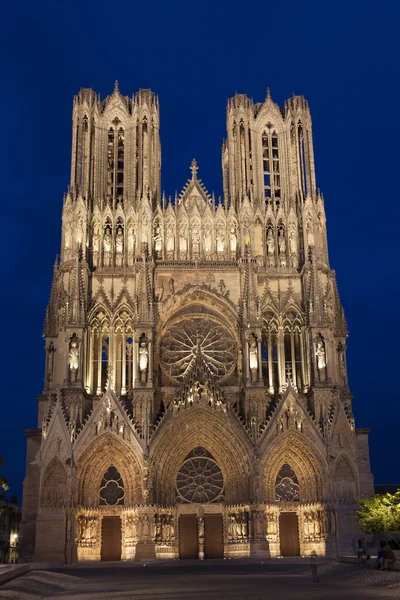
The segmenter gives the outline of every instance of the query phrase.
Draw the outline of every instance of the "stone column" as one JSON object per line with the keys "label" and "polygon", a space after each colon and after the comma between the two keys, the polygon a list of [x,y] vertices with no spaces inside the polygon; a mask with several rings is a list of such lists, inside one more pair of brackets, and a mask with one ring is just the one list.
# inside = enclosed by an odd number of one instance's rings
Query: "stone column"
{"label": "stone column", "polygon": [[245,358],[245,366],[246,382],[248,383],[250,379],[249,360],[249,341],[247,340],[245,340],[245,354],[244,352]]}
{"label": "stone column", "polygon": [[90,394],[94,386],[93,383],[93,367],[94,345],[94,330],[92,329],[90,330],[89,341],[89,358],[88,379],[86,388],[88,393]]}
{"label": "stone column", "polygon": [[278,334],[278,362],[279,384],[279,389],[281,389],[285,382],[285,366],[284,343],[284,338],[283,327],[279,325]]}
{"label": "stone column", "polygon": [[152,382],[153,378],[153,345],[151,339],[148,343],[148,379],[147,377],[148,382]]}
{"label": "stone column", "polygon": [[101,329],[99,329],[98,334],[98,362],[97,383],[97,388],[96,393],[97,395],[101,395],[102,389],[101,390],[102,368],[102,348],[103,334]]}
{"label": "stone column", "polygon": [[273,349],[271,332],[269,330],[268,335],[268,362],[269,384],[269,391],[272,395],[274,392],[273,369]]}
{"label": "stone column", "polygon": [[134,384],[137,386],[139,382],[139,366],[138,362],[139,350],[139,340],[135,339],[134,338],[133,346],[134,344],[133,351],[133,360],[134,380]]}
{"label": "stone column", "polygon": [[261,334],[259,334],[258,337],[258,364],[259,372],[258,377],[260,382],[264,381],[263,380],[262,365],[262,351],[261,338]]}
{"label": "stone column", "polygon": [[122,333],[122,368],[121,389],[121,395],[126,395],[126,337],[125,330],[123,330]]}
{"label": "stone column", "polygon": [[292,378],[293,386],[297,388],[296,377],[296,369],[295,352],[294,333],[295,332],[291,331],[291,353],[292,373]]}

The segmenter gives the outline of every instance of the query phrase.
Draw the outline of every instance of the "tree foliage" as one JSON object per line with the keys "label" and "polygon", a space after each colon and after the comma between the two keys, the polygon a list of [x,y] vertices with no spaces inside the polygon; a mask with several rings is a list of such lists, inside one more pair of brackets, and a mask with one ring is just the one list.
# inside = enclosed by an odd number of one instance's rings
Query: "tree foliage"
{"label": "tree foliage", "polygon": [[[8,490],[8,479],[6,478],[0,473],[0,490]],[[0,472],[4,466],[5,466],[6,462],[3,456],[0,455]]]}
{"label": "tree foliage", "polygon": [[400,489],[394,494],[387,493],[385,494],[379,494],[369,498],[362,498],[358,501],[359,507],[356,513],[357,520],[362,526],[365,532],[374,534],[386,532],[396,539],[400,539]]}

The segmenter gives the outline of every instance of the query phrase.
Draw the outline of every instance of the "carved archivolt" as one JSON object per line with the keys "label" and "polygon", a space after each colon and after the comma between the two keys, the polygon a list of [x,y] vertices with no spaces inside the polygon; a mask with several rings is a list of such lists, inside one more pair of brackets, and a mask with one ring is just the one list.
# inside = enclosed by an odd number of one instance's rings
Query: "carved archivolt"
{"label": "carved archivolt", "polygon": [[88,448],[79,462],[77,479],[78,483],[78,503],[85,506],[92,507],[98,506],[100,502],[100,491],[104,475],[112,464],[118,470],[124,485],[124,505],[131,505],[140,504],[142,500],[142,463],[141,459],[131,446],[111,433],[105,433],[94,441]]}

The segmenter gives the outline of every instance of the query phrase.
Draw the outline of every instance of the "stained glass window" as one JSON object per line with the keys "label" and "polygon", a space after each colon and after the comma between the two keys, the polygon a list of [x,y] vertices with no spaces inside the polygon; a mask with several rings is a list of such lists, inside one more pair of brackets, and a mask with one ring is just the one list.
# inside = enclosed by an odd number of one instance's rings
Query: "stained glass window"
{"label": "stained glass window", "polygon": [[290,502],[299,501],[299,486],[297,477],[294,471],[289,464],[284,464],[280,470],[277,477],[276,481],[275,490],[275,496],[277,501],[285,502]]}
{"label": "stained glass window", "polygon": [[223,475],[213,456],[203,448],[199,446],[194,449],[185,459],[177,475],[176,483],[177,495],[177,501],[184,503],[203,503],[222,502],[224,485]]}
{"label": "stained glass window", "polygon": [[100,487],[100,505],[105,505],[112,506],[124,504],[124,486],[121,474],[119,472],[114,465],[111,465],[104,475]]}

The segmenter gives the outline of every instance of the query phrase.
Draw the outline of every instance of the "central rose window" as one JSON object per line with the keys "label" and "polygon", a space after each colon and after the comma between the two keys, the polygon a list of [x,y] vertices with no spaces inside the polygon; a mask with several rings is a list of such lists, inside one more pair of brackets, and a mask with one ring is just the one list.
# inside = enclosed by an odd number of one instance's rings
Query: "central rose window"
{"label": "central rose window", "polygon": [[224,485],[223,476],[221,470],[211,454],[203,448],[199,446],[194,449],[186,458],[181,467],[177,475],[176,484],[177,497],[176,498],[177,502],[186,503],[203,503],[222,502]]}
{"label": "central rose window", "polygon": [[162,339],[160,350],[161,362],[161,368],[168,377],[177,382],[181,381],[191,369],[197,356],[201,355],[203,360],[213,377],[220,382],[226,380],[234,371],[236,364],[236,345],[232,334],[217,319],[210,315],[194,315],[189,318],[174,321]]}

